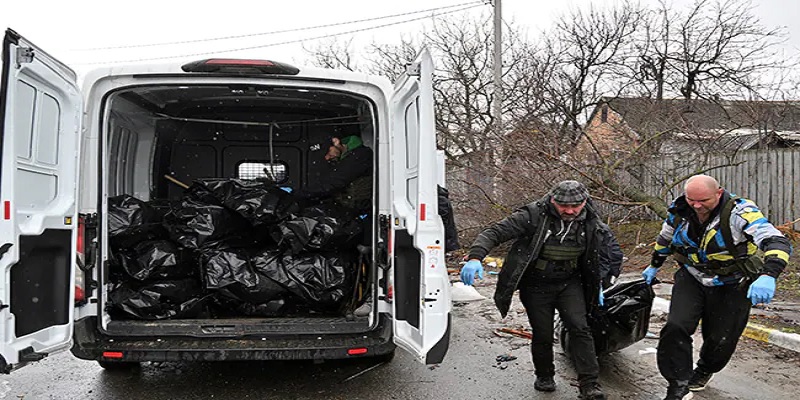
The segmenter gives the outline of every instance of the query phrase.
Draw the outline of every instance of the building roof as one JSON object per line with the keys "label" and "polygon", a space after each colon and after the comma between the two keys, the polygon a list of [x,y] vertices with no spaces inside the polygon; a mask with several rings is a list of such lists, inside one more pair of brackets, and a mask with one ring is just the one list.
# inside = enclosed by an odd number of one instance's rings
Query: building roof
{"label": "building roof", "polygon": [[733,149],[748,149],[763,144],[786,146],[800,145],[800,102],[732,101],[723,101],[668,99],[659,101],[647,98],[617,98],[604,98],[590,119],[606,104],[615,112],[620,115],[627,128],[641,136],[650,136],[663,132],[671,133],[665,136],[671,147],[681,142],[688,144],[700,141],[715,141],[718,148]]}

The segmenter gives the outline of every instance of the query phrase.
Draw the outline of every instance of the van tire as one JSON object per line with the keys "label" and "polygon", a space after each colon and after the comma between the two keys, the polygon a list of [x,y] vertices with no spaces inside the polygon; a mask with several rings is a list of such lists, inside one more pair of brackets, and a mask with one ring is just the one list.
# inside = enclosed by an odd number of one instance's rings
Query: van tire
{"label": "van tire", "polygon": [[104,369],[108,371],[126,371],[134,369],[140,366],[140,362],[133,362],[111,361],[105,361],[97,360],[98,364]]}

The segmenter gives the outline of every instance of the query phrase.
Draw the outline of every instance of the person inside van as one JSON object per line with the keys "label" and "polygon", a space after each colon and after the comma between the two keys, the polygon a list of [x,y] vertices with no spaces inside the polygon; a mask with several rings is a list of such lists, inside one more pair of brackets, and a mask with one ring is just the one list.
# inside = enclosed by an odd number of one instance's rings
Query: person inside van
{"label": "person inside van", "polygon": [[373,153],[371,149],[363,145],[361,138],[356,135],[341,137],[333,137],[329,148],[324,157],[328,164],[329,168],[311,172],[322,174],[317,184],[295,191],[296,196],[305,200],[318,200],[330,198],[340,205],[361,214],[366,213],[371,209],[372,195],[372,163]]}

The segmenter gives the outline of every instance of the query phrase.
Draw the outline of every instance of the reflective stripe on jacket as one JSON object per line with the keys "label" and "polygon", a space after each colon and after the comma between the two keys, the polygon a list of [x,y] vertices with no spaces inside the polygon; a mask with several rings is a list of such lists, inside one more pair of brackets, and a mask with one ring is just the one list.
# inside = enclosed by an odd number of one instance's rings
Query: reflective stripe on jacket
{"label": "reflective stripe on jacket", "polygon": [[651,264],[656,267],[660,266],[669,254],[675,252],[683,255],[691,261],[691,265],[684,263],[698,280],[711,279],[714,275],[700,271],[692,265],[721,265],[730,264],[736,256],[728,252],[720,227],[720,211],[726,201],[734,201],[729,221],[734,246],[741,257],[755,255],[758,249],[764,250],[764,273],[777,277],[786,265],[791,251],[790,241],[766,219],[756,204],[750,200],[733,197],[725,190],[717,208],[699,238],[690,236],[690,224],[697,223],[694,212],[685,200],[685,196],[678,197],[670,207],[668,216],[663,222],[661,231],[657,237]]}

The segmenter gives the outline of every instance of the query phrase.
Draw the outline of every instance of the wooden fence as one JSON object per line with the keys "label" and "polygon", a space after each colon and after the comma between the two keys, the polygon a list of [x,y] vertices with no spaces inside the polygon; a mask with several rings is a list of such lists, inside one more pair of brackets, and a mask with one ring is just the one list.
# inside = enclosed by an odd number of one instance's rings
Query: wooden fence
{"label": "wooden fence", "polygon": [[[679,176],[689,174],[704,166],[725,165],[705,173],[717,179],[723,187],[731,192],[754,201],[773,224],[779,225],[800,218],[800,148],[787,148],[783,149],[756,150],[744,151],[728,156],[722,155],[706,157],[687,155],[679,157],[663,157],[652,162],[641,176],[641,184],[649,194],[658,196],[664,186],[662,182],[668,182]],[[682,193],[683,182],[666,195],[664,201],[669,202]],[[800,222],[794,224],[794,230],[800,230]]]}

